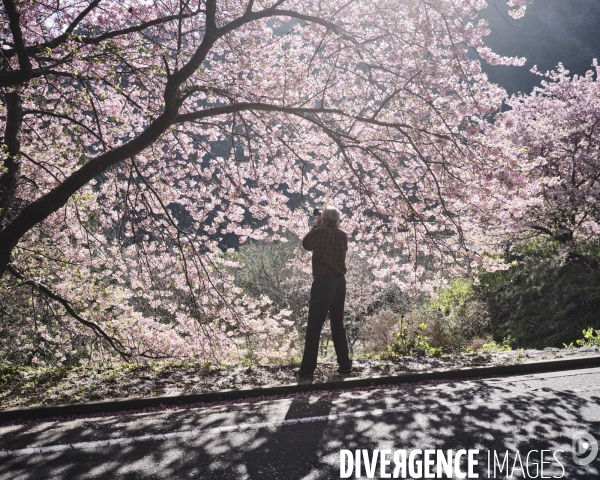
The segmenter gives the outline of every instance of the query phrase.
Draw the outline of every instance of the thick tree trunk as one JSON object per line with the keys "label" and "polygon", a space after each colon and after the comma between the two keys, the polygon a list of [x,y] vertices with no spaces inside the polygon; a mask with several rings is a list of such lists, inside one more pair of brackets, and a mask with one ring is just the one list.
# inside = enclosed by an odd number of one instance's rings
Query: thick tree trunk
{"label": "thick tree trunk", "polygon": [[[20,150],[20,135],[23,117],[23,112],[21,99],[19,94],[13,91],[5,94],[5,100],[7,108],[7,117],[6,126],[4,134],[4,142],[7,148],[6,157],[2,163],[2,167],[0,177],[0,227],[1,229],[10,217],[11,207],[19,176],[20,165],[17,156]],[[10,260],[10,253],[12,249],[4,251],[4,242],[0,241],[0,272],[0,276],[5,271],[6,267]]]}
{"label": "thick tree trunk", "polygon": [[20,135],[23,117],[23,112],[21,99],[19,94],[13,91],[5,94],[5,101],[7,108],[7,118],[3,142],[6,146],[6,155],[0,169],[0,227],[4,224],[9,215],[11,205],[19,176],[20,165],[17,156],[20,150]]}

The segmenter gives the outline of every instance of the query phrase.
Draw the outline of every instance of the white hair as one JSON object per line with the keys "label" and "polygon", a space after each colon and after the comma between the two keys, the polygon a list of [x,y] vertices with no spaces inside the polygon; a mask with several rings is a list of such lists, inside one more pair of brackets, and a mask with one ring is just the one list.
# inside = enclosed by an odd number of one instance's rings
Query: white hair
{"label": "white hair", "polygon": [[329,205],[325,207],[322,213],[323,219],[327,222],[334,225],[338,225],[340,220],[341,213],[335,206]]}

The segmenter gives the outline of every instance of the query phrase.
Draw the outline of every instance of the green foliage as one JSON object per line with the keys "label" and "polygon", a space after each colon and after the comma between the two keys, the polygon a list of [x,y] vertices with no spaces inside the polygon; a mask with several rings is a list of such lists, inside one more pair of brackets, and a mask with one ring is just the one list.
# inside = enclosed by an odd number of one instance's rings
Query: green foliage
{"label": "green foliage", "polygon": [[454,280],[449,287],[438,291],[436,298],[430,300],[423,305],[414,307],[407,314],[407,320],[411,323],[425,323],[428,328],[428,342],[429,346],[445,353],[451,353],[464,351],[469,347],[472,340],[476,338],[486,338],[489,334],[489,315],[486,304],[475,295],[472,284],[469,280],[460,278]]}
{"label": "green foliage", "polygon": [[249,349],[245,356],[239,361],[239,365],[247,367],[250,368],[255,365],[259,364],[259,359],[255,353],[253,349]]}
{"label": "green foliage", "polygon": [[491,353],[498,352],[511,351],[512,349],[510,345],[510,339],[507,338],[503,340],[502,344],[498,344],[496,341],[492,340],[486,343],[484,343],[480,350],[485,353]]}
{"label": "green foliage", "polygon": [[[490,273],[481,272],[474,284],[465,279],[455,279],[448,288],[437,291],[437,297],[407,310],[401,330],[393,339],[386,351],[388,355],[424,354],[428,347],[447,353],[481,349],[485,352],[500,352],[515,349],[569,346],[591,346],[599,344],[600,318],[600,256],[595,245],[590,245],[585,254],[571,255],[565,258],[559,255],[559,244],[542,236],[525,243],[507,248],[504,259],[510,263],[510,268]],[[573,343],[583,329],[585,338]],[[427,334],[414,326],[425,324]],[[397,323],[393,331],[397,331]]]}
{"label": "green foliage", "polygon": [[591,327],[583,331],[584,338],[576,341],[581,346],[600,346],[600,330],[595,330]]}
{"label": "green foliage", "polygon": [[421,323],[414,328],[410,329],[411,325],[405,325],[404,315],[400,319],[400,331],[395,336],[395,342],[391,345],[386,347],[386,351],[384,357],[411,356],[419,357],[420,356],[431,355],[438,356],[442,354],[442,349],[431,347],[428,343],[425,334],[427,327],[426,323]]}
{"label": "green foliage", "polygon": [[519,245],[515,247],[515,252],[529,258],[540,259],[548,259],[555,258],[558,254],[561,243],[547,236],[541,236],[530,240],[530,241]]}
{"label": "green foliage", "polygon": [[[572,342],[569,344],[563,344],[564,348],[570,349],[579,347],[600,346],[600,330],[595,330],[591,327],[587,328],[582,331],[584,338],[576,340],[574,343]],[[576,343],[577,347],[573,344]]]}
{"label": "green foliage", "polygon": [[5,364],[0,364],[0,390],[2,390],[6,387],[12,383],[12,379],[17,375],[20,375],[24,367],[20,366],[11,365]]}
{"label": "green foliage", "polygon": [[445,289],[441,289],[438,293],[438,297],[431,300],[431,306],[440,310],[445,315],[450,315],[453,313],[459,314],[464,309],[465,305],[472,297],[472,283],[465,279],[459,278],[454,280],[453,280],[450,287]]}
{"label": "green foliage", "polygon": [[521,261],[515,261],[508,270],[480,274],[479,283],[475,288],[475,294],[488,305],[491,317],[490,335],[497,342],[508,336],[513,337],[513,347],[528,348],[560,347],[578,336],[584,328],[600,329],[600,270],[597,256],[576,256],[561,262],[560,257],[547,257],[552,253],[536,244],[519,248],[532,256],[527,258],[521,255]]}
{"label": "green foliage", "polygon": [[275,309],[289,309],[293,312],[292,321],[298,321],[304,317],[308,302],[309,290],[301,287],[310,284],[310,275],[304,273],[295,268],[289,266],[290,262],[296,258],[294,250],[302,247],[298,238],[290,237],[287,242],[275,242],[271,243],[249,242],[239,248],[238,252],[231,254],[235,260],[239,260],[244,264],[243,268],[233,270],[237,285],[248,295],[254,298],[268,296],[271,300]]}
{"label": "green foliage", "polygon": [[398,314],[388,309],[381,309],[374,314],[367,317],[360,327],[360,337],[362,349],[364,353],[376,354],[385,351],[386,347],[395,342],[395,336],[399,327]]}

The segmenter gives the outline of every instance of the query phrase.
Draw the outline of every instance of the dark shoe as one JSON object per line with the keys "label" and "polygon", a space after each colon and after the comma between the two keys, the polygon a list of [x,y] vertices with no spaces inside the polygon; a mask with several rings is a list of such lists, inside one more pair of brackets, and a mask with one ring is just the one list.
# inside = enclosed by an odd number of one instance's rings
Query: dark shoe
{"label": "dark shoe", "polygon": [[337,371],[341,374],[350,374],[352,371],[352,367],[344,368],[339,367]]}
{"label": "dark shoe", "polygon": [[312,379],[314,378],[314,374],[312,373],[303,372],[299,369],[296,369],[295,372],[297,378],[300,379]]}

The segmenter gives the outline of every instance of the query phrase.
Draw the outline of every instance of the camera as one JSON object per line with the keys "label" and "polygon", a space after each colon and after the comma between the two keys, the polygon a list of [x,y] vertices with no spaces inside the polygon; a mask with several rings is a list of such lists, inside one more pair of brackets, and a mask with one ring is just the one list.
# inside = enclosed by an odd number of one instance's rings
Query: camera
{"label": "camera", "polygon": [[313,216],[318,217],[322,216],[321,215],[321,210],[317,208],[313,209]]}

